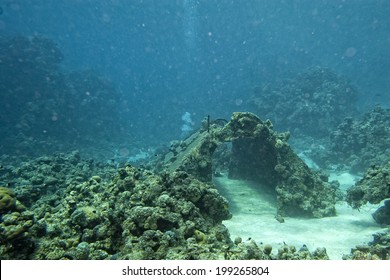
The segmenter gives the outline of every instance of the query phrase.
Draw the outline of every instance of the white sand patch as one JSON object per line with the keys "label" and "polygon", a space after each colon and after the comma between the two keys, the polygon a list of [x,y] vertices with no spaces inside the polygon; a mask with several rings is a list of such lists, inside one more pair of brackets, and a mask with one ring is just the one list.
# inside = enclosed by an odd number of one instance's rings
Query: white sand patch
{"label": "white sand patch", "polygon": [[361,177],[354,175],[353,175],[349,173],[345,172],[343,173],[331,173],[329,177],[329,181],[337,180],[340,184],[340,189],[344,191],[355,184],[357,181],[361,179]]}
{"label": "white sand patch", "polygon": [[[346,203],[336,204],[337,216],[318,219],[285,218],[285,223],[280,223],[275,219],[276,209],[275,195],[270,191],[252,182],[237,180],[232,180],[222,177],[213,179],[220,193],[226,197],[230,203],[230,208],[233,215],[232,219],[223,222],[229,230],[232,239],[239,236],[244,240],[251,238],[258,242],[271,244],[275,249],[279,248],[284,242],[290,245],[294,245],[298,250],[304,243],[312,253],[317,247],[326,247],[329,259],[342,259],[343,254],[348,254],[355,245],[366,244],[372,240],[372,234],[382,230],[376,223],[370,215],[377,209],[378,205],[370,205],[363,207],[360,211],[352,209]],[[350,177],[345,176],[351,182]]]}

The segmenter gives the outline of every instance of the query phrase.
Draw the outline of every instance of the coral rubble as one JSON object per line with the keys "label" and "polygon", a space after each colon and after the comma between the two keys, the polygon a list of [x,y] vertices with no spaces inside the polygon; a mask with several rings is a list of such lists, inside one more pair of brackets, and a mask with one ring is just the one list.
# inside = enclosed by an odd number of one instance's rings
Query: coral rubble
{"label": "coral rubble", "polygon": [[[0,259],[193,259],[327,259],[327,255],[307,252],[303,253],[290,246],[288,250],[274,250],[268,245],[258,244],[252,240],[244,241],[237,239],[235,243],[231,241],[229,234],[222,221],[231,217],[227,202],[210,183],[200,181],[184,171],[156,174],[150,171],[128,166],[116,170],[111,166],[101,165],[97,166],[78,157],[78,154],[47,156],[21,164],[7,165],[11,171],[0,174],[1,181],[12,186],[12,191],[8,188],[1,188],[2,200],[0,247]],[[21,188],[17,185],[27,181],[41,183],[39,188],[32,184],[29,188]],[[41,174],[47,174],[55,184],[45,184],[45,178],[37,179]],[[27,208],[18,201],[18,197],[29,203]],[[27,199],[29,192],[34,193],[34,199]],[[81,178],[78,170],[83,170],[85,176]],[[36,173],[32,172],[31,166],[36,166]],[[64,176],[64,170],[68,176]]]}
{"label": "coral rubble", "polygon": [[373,240],[366,245],[357,245],[355,248],[351,249],[351,253],[343,256],[343,259],[352,260],[390,260],[390,234],[389,230],[377,233],[373,235]]}

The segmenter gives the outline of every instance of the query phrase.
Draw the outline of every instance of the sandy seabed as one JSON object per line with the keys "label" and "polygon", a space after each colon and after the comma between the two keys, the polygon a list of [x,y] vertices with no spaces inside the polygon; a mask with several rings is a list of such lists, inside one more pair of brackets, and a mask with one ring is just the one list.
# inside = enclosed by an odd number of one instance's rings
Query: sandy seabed
{"label": "sandy seabed", "polygon": [[[330,259],[337,260],[342,259],[343,254],[349,254],[351,249],[360,244],[366,244],[372,240],[372,234],[381,231],[381,227],[376,224],[371,215],[380,205],[367,205],[358,210],[353,209],[345,202],[341,202],[336,205],[337,216],[318,219],[291,218],[286,216],[285,223],[280,223],[275,219],[276,209],[276,200],[275,195],[256,183],[246,181],[229,179],[225,176],[213,179],[220,193],[228,199],[233,217],[223,223],[229,230],[232,239],[239,236],[244,241],[250,238],[259,243],[270,244],[275,248],[282,246],[284,242],[289,245],[293,245],[298,249],[305,244],[312,253],[317,247],[325,247]],[[343,191],[354,184],[357,178],[347,173],[332,174],[329,180],[338,180]]]}

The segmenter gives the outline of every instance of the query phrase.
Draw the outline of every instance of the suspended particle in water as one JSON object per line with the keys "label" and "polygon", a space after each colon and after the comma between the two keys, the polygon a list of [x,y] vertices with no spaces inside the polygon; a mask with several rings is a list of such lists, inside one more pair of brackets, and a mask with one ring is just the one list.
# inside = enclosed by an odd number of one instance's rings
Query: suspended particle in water
{"label": "suspended particle in water", "polygon": [[125,157],[129,156],[130,152],[127,148],[121,148],[120,147],[119,152],[120,157]]}
{"label": "suspended particle in water", "polygon": [[345,52],[345,56],[350,58],[355,56],[357,52],[358,51],[354,48],[352,47],[348,47],[350,48],[347,48]]}

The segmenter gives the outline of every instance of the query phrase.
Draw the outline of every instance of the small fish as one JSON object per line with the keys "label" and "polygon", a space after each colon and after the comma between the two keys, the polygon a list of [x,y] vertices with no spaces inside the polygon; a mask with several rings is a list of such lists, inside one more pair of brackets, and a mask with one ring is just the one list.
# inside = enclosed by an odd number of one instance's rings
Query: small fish
{"label": "small fish", "polygon": [[3,13],[3,9],[4,8],[0,7],[0,15],[4,14]]}

